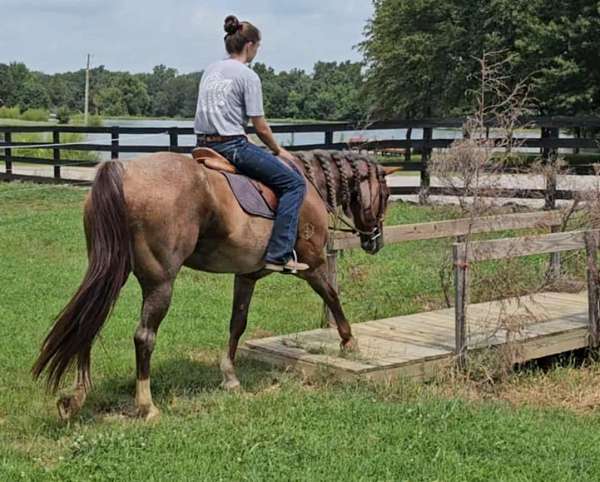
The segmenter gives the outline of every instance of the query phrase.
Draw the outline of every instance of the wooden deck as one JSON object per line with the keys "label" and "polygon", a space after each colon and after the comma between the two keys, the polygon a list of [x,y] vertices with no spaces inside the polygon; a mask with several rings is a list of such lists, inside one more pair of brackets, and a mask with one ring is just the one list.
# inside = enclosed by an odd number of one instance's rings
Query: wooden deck
{"label": "wooden deck", "polygon": [[[399,376],[423,379],[430,378],[438,368],[454,362],[455,332],[454,308],[353,324],[353,332],[359,343],[360,352],[340,355],[337,330],[319,329],[293,334],[246,341],[241,350],[248,357],[285,367],[289,367],[308,373],[327,370],[340,377],[359,377],[384,380]],[[510,347],[515,347],[516,361],[524,361],[586,347],[588,343],[588,300],[586,291],[578,294],[547,292],[511,301],[495,302],[468,305],[468,350],[505,346],[508,338],[518,342]],[[512,325],[514,329],[506,330],[505,325]]]}

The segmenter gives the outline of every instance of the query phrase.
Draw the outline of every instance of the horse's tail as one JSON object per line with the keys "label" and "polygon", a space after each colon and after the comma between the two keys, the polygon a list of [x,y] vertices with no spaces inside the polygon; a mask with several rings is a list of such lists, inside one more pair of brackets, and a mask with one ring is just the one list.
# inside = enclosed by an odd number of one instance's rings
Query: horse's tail
{"label": "horse's tail", "polygon": [[108,317],[131,270],[130,234],[123,187],[123,165],[118,161],[110,161],[101,165],[95,178],[91,192],[91,203],[85,213],[86,234],[88,238],[88,269],[78,290],[56,319],[41,348],[41,352],[32,369],[33,377],[37,378],[46,370],[48,389],[56,391],[63,376],[77,358],[79,367],[84,369],[87,379],[87,370],[92,343]]}

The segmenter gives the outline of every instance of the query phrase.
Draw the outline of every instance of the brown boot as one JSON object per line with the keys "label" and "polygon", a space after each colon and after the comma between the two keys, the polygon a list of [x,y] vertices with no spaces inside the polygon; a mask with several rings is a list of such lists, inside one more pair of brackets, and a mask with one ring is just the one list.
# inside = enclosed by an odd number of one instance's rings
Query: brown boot
{"label": "brown boot", "polygon": [[264,269],[276,272],[282,272],[294,274],[299,271],[303,271],[309,269],[309,267],[307,264],[298,262],[292,259],[288,261],[284,264],[270,263],[266,263]]}

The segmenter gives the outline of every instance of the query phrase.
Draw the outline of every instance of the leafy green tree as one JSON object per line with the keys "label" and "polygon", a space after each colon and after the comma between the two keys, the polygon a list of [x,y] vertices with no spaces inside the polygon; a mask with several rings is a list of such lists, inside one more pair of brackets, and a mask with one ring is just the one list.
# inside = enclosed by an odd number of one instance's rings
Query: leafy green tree
{"label": "leafy green tree", "polygon": [[598,112],[600,103],[600,5],[597,0],[571,0],[567,2],[554,0],[451,0],[444,2],[429,0],[374,0],[375,11],[365,30],[365,39],[360,45],[368,67],[366,90],[374,110],[386,116],[406,116],[411,117],[461,114],[471,109],[473,91],[478,88],[479,66],[477,60],[486,52],[500,52],[507,58],[507,83],[513,85],[527,77],[531,83],[531,97],[535,100],[539,114],[570,114]]}
{"label": "leafy green tree", "polygon": [[128,114],[127,109],[121,90],[115,86],[104,88],[96,92],[94,96],[94,103],[100,113],[107,115],[112,116],[120,116]]}
{"label": "leafy green tree", "polygon": [[434,0],[374,0],[374,16],[366,26],[366,39],[359,45],[368,67],[367,90],[373,110],[395,117],[410,116],[431,116],[440,114],[455,102],[456,93],[448,90],[448,79],[452,74],[457,55],[456,44],[461,35],[460,13],[453,1],[441,2]]}

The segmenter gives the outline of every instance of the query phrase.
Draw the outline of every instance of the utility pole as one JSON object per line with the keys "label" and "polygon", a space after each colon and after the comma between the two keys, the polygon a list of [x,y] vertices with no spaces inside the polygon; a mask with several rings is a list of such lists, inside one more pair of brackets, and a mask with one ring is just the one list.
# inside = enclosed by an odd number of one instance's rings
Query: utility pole
{"label": "utility pole", "polygon": [[89,104],[89,88],[90,66],[90,54],[87,54],[87,61],[85,81],[85,95],[84,118],[84,124],[88,126]]}

